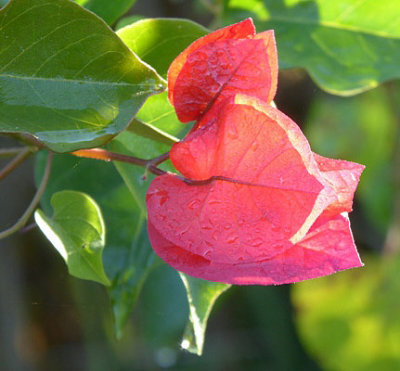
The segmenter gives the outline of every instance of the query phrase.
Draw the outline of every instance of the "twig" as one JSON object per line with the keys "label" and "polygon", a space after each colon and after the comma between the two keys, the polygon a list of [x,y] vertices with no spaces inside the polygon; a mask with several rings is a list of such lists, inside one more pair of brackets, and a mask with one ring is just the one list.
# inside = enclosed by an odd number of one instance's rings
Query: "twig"
{"label": "twig", "polygon": [[0,157],[8,157],[15,156],[22,152],[25,148],[26,147],[9,147],[11,148],[0,149]]}
{"label": "twig", "polygon": [[48,156],[44,173],[42,180],[38,189],[35,195],[30,204],[24,213],[14,225],[4,231],[0,232],[0,240],[9,236],[24,227],[26,223],[29,219],[36,208],[46,188],[48,181],[50,173],[51,166],[53,154],[50,152]]}
{"label": "twig", "polygon": [[72,155],[79,157],[89,158],[106,161],[117,161],[131,164],[143,167],[145,167],[147,170],[156,175],[162,175],[167,173],[167,172],[158,168],[157,165],[168,159],[169,155],[168,153],[164,154],[153,159],[148,160],[130,156],[120,154],[106,150],[98,148],[94,148],[90,149],[84,149],[71,152]]}
{"label": "twig", "polygon": [[27,147],[23,149],[23,150],[19,152],[17,156],[6,165],[0,172],[0,180],[4,179],[7,176],[21,164],[32,152],[33,151],[29,148]]}

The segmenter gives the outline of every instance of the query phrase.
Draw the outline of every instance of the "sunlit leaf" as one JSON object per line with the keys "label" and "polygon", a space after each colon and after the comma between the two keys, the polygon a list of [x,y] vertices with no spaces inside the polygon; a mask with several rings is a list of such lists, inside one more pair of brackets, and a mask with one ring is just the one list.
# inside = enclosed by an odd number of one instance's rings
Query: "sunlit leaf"
{"label": "sunlit leaf", "polygon": [[156,18],[154,19],[146,19],[138,21],[119,30],[117,33],[127,46],[131,48],[141,59],[151,65],[161,76],[166,76],[169,66],[179,53],[184,49],[192,42],[208,33],[208,30],[202,26],[192,21],[183,19],[171,19]]}
{"label": "sunlit leaf", "polygon": [[183,273],[179,274],[185,286],[189,304],[189,321],[186,327],[181,346],[185,349],[198,355],[202,354],[208,317],[217,298],[230,287],[230,285],[206,281],[188,276]]}
{"label": "sunlit leaf", "polygon": [[91,11],[95,13],[103,19],[109,24],[112,24],[132,7],[136,1],[136,0],[81,0],[75,0],[75,2]]}
{"label": "sunlit leaf", "polygon": [[[125,44],[143,60],[150,64],[162,75],[166,75],[169,65],[178,54],[193,41],[207,33],[205,28],[189,20],[169,19],[145,19],[137,22],[118,31],[118,35]],[[130,127],[131,133],[156,141],[160,141],[170,145],[176,140],[175,136],[180,136],[189,128],[183,128],[177,117],[174,109],[168,101],[166,92],[149,98],[137,114],[137,118],[147,126],[147,130],[143,134],[143,127],[134,122]],[[129,147],[141,151],[137,144],[138,139],[128,134],[124,134],[117,139],[126,138],[125,143],[131,142]],[[151,155],[155,156],[162,153],[162,151],[167,152],[169,148],[164,145],[163,149],[147,152],[141,152],[142,156],[146,157]],[[148,146],[154,146],[151,142],[147,140]],[[119,171],[123,168],[122,164],[119,168]],[[137,145],[132,145],[133,140]],[[160,137],[164,135],[164,140]]]}
{"label": "sunlit leaf", "polygon": [[397,370],[400,366],[400,348],[398,340],[400,336],[400,322],[398,314],[400,307],[400,301],[399,258],[381,259],[370,257],[366,262],[366,266],[360,271],[355,270],[342,273],[328,279],[322,279],[305,282],[293,286],[292,296],[296,310],[296,322],[303,343],[308,350],[319,362],[323,369],[332,370],[350,370],[354,371],[369,370]]}
{"label": "sunlit leaf", "polygon": [[300,0],[283,1],[279,0],[226,0],[225,5],[225,15],[224,22],[228,24],[249,17],[253,17],[258,31],[270,29],[274,29],[276,35],[281,68],[304,67],[320,87],[329,92],[341,95],[351,95],[374,87],[384,81],[400,77],[398,62],[400,58],[400,25],[397,20],[400,9],[400,3],[396,1],[382,2],[371,0],[354,1],[344,0],[329,1],[325,0],[304,1]]}
{"label": "sunlit leaf", "polygon": [[71,1],[63,0],[12,0],[0,13],[0,48],[1,52],[0,71],[0,132],[31,133],[52,150],[62,152],[103,144],[125,128],[148,96],[163,90],[163,81],[154,70],[139,60],[100,19]]}
{"label": "sunlit leaf", "polygon": [[42,231],[64,259],[68,267],[70,274],[79,278],[96,281],[108,286],[110,283],[104,271],[102,260],[102,256],[105,243],[105,228],[101,212],[94,200],[84,193],[73,191],[61,191],[53,195],[51,199],[51,204],[54,210],[54,214],[51,218],[47,216],[40,210],[36,211],[35,216],[35,220]]}

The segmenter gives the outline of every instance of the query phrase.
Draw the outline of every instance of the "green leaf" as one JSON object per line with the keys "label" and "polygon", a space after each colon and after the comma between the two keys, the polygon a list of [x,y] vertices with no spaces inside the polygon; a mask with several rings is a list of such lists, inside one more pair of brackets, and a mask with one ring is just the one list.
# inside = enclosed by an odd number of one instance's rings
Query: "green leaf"
{"label": "green leaf", "polygon": [[141,337],[141,341],[146,342],[146,348],[155,348],[154,350],[165,348],[176,349],[185,327],[188,314],[188,306],[184,287],[180,278],[176,271],[171,267],[166,264],[159,264],[150,274],[143,287],[142,295],[138,304],[138,315],[139,323],[133,323],[134,327]]}
{"label": "green leaf", "polygon": [[206,281],[191,277],[183,273],[179,273],[184,284],[187,294],[189,306],[189,321],[186,328],[181,345],[182,347],[190,352],[198,355],[202,354],[207,323],[211,310],[217,298],[232,285]]}
{"label": "green leaf", "polygon": [[[192,21],[171,19],[149,19],[139,21],[118,31],[118,36],[142,59],[157,69],[160,74],[166,75],[170,64],[177,55],[192,42],[207,33],[206,29]],[[122,133],[111,146],[113,150],[139,157],[146,158],[155,157],[169,150],[169,146],[177,140],[176,136],[181,137],[189,130],[189,126],[182,125],[178,119],[174,109],[168,101],[167,92],[148,98],[136,117],[141,121],[133,121],[129,128],[129,132]],[[131,166],[124,164],[115,164],[130,188],[141,194],[135,197],[143,199],[149,183],[144,184],[142,180],[143,171],[137,169],[133,171]],[[143,136],[143,140],[136,136]],[[163,143],[168,145],[159,145]]]}
{"label": "green leaf", "polygon": [[400,77],[398,62],[400,58],[400,25],[398,21],[400,6],[398,1],[383,2],[372,0],[351,1],[347,0],[315,0],[311,1],[297,0],[286,1],[276,0],[225,0],[224,23],[229,23],[253,16],[259,32],[268,29],[274,29],[276,35],[280,66],[284,68],[299,67],[305,68],[320,87],[331,93],[341,95],[351,95],[375,87],[384,81]]}
{"label": "green leaf", "polygon": [[136,22],[145,18],[144,16],[140,15],[129,15],[129,16],[122,18],[117,22],[114,28],[117,31],[124,27],[128,26],[135,22]]}
{"label": "green leaf", "polygon": [[148,96],[163,90],[164,81],[146,64],[142,63],[100,19],[71,1],[65,0],[13,0],[0,11],[0,46],[1,53],[0,72],[0,132],[27,133],[34,135],[48,147],[57,152],[65,152],[104,144],[126,127]]}
{"label": "green leaf", "polygon": [[[115,321],[115,332],[119,338],[122,334],[123,328],[130,314],[148,274],[156,262],[154,254],[148,240],[144,213],[132,196],[129,190],[112,164],[94,160],[83,159],[68,155],[55,155],[53,159],[52,170],[46,191],[41,201],[41,205],[45,212],[51,214],[50,197],[54,192],[69,189],[87,193],[97,202],[102,211],[106,228],[106,245],[103,256],[103,261],[105,270],[112,283],[108,290]],[[41,179],[45,161],[45,153],[39,152],[36,165],[37,179]]]}
{"label": "green leaf", "polygon": [[136,0],[81,0],[75,0],[76,3],[84,7],[93,12],[99,16],[103,19],[109,24],[113,24],[116,20],[128,11],[134,4]]}
{"label": "green leaf", "polygon": [[93,199],[84,193],[73,191],[63,191],[54,194],[51,199],[51,204],[54,210],[53,218],[48,217],[40,210],[35,211],[35,220],[42,231],[64,259],[68,267],[69,273],[74,276],[83,279],[92,280],[108,286],[110,282],[104,271],[102,260],[102,256],[105,243],[105,229],[101,211]]}
{"label": "green leaf", "polygon": [[356,194],[362,205],[371,223],[384,231],[387,227],[392,216],[393,195],[395,191],[392,176],[394,171],[392,159],[395,146],[397,119],[391,108],[391,104],[385,86],[351,98],[341,98],[321,94],[316,96],[311,105],[310,112],[305,129],[306,134],[314,151],[324,156],[345,159],[363,164],[367,167],[363,174]]}
{"label": "green leaf", "polygon": [[[155,67],[160,74],[166,75],[169,65],[176,56],[193,41],[207,33],[204,28],[188,21],[156,19],[140,21],[121,30],[117,33],[127,45],[145,61]],[[169,104],[166,92],[147,100],[137,116],[149,128],[153,130],[143,132],[143,127],[134,122],[126,132],[122,133],[110,143],[110,148],[114,151],[138,157],[147,158],[155,157],[169,150],[176,137],[182,137],[191,126],[181,124],[177,118],[173,107]],[[229,285],[212,283],[182,275],[181,276],[186,288],[190,311],[189,319],[182,344],[188,351],[201,355],[203,346],[207,320],[215,300]],[[149,175],[146,181],[143,180],[143,169],[133,167],[123,163],[114,163],[135,198],[146,210],[145,199],[147,188],[154,176]],[[162,165],[165,170],[174,170],[170,162]]]}
{"label": "green leaf", "polygon": [[292,286],[292,298],[296,309],[296,318],[297,326],[302,343],[310,353],[315,355],[323,370],[389,370],[397,370],[400,366],[399,340],[400,336],[400,318],[398,314],[400,303],[399,256],[388,259],[378,259],[371,257],[365,257],[365,267],[361,270],[349,270],[328,278],[323,278],[302,282]]}
{"label": "green leaf", "polygon": [[117,34],[125,43],[133,51],[143,60],[156,69],[160,75],[166,76],[169,66],[179,53],[195,40],[203,36],[209,32],[206,28],[192,21],[181,19],[147,19],[136,22],[119,30]]}
{"label": "green leaf", "polygon": [[[112,151],[142,158],[152,158],[169,151],[171,145],[189,129],[189,125],[183,125],[178,119],[173,108],[168,101],[166,92],[148,99],[139,112],[136,118],[141,121],[134,120],[128,130],[122,133],[109,144]],[[169,19],[150,19],[137,22],[118,31],[118,36],[141,58],[149,63],[154,63],[160,74],[166,74],[170,63],[187,45],[207,32],[204,28],[190,21]],[[115,165],[143,211],[146,211],[145,194],[153,176],[149,175],[147,181],[142,180],[144,173],[143,169],[122,163],[115,163]],[[168,164],[162,168],[173,171],[172,165]]]}

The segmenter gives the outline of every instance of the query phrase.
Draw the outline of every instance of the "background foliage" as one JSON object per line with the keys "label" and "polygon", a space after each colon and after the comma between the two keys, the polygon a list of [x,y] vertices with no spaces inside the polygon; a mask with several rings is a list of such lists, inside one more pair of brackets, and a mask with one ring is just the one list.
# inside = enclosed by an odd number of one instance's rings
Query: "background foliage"
{"label": "background foliage", "polygon": [[[313,149],[322,155],[359,162],[368,166],[361,180],[355,211],[351,216],[355,237],[366,267],[317,280],[281,287],[233,287],[220,297],[211,316],[203,356],[199,358],[179,350],[184,331],[187,348],[199,352],[209,308],[219,294],[228,288],[224,285],[203,285],[202,281],[182,277],[155,257],[148,243],[145,225],[144,194],[152,176],[143,181],[143,169],[123,164],[114,165],[55,154],[50,181],[41,203],[42,215],[52,216],[51,197],[57,191],[72,190],[86,193],[99,205],[107,230],[103,259],[105,273],[112,283],[106,294],[100,285],[70,277],[62,261],[37,230],[1,241],[0,278],[0,362],[11,369],[153,369],[157,367],[180,369],[260,369],[395,370],[400,367],[399,287],[400,207],[400,140],[399,83],[387,80],[399,77],[398,60],[400,31],[395,22],[400,13],[398,2],[381,3],[370,0],[358,1],[245,0],[161,1],[75,1],[97,14],[115,29],[125,24],[117,33],[122,42],[101,21],[85,13],[92,25],[96,26],[104,39],[123,53],[129,53],[129,48],[156,71],[143,64],[142,69],[151,81],[139,81],[132,75],[123,88],[114,82],[125,70],[114,71],[115,65],[110,60],[110,86],[91,85],[105,70],[96,66],[80,76],[87,86],[88,105],[70,113],[70,107],[54,107],[63,114],[93,117],[92,106],[107,107],[96,116],[97,130],[83,127],[82,142],[100,145],[105,137],[102,130],[116,119],[120,129],[105,135],[113,135],[129,124],[133,109],[122,104],[128,94],[149,90],[142,84],[150,84],[152,92],[138,94],[137,111],[144,100],[143,94],[155,93],[175,55],[192,41],[206,33],[207,28],[186,20],[145,20],[135,23],[129,20],[154,16],[189,18],[212,29],[252,15],[259,31],[275,28],[281,71],[277,106],[302,125]],[[184,133],[164,93],[149,98],[136,116],[134,124],[107,145],[114,151],[146,158],[165,152]],[[0,86],[15,86],[15,91],[26,91],[35,106],[42,110],[38,96],[34,99],[32,92],[48,94],[44,101],[59,102],[52,80],[67,46],[60,44],[60,59],[41,68],[47,50],[35,47],[35,36],[25,33],[18,36],[27,42],[25,51],[9,50],[9,58],[1,60]],[[7,227],[21,212],[15,202],[26,189],[22,180],[29,167],[24,167],[0,184],[2,210],[1,225]],[[8,77],[31,59],[37,59],[36,69],[24,74],[24,80],[31,83],[22,86]],[[71,150],[61,145],[57,128],[50,135],[49,147],[58,151]],[[47,152],[42,150],[36,157],[36,178],[41,179]],[[53,17],[49,9],[50,23],[33,24],[39,30],[58,28],[62,20]],[[90,31],[86,23],[72,31],[76,41],[86,37]],[[101,51],[89,42],[88,59],[101,57]],[[15,111],[14,120],[32,125],[20,109]],[[0,111],[6,113],[8,99],[3,99]],[[35,4],[48,4],[53,0],[39,0]],[[122,106],[120,114],[109,107]],[[38,76],[43,79],[43,86],[36,85]],[[3,32],[2,48],[9,35]],[[29,58],[29,47],[36,51]],[[11,143],[1,137],[2,145]],[[54,108],[45,114],[56,114]],[[71,5],[70,11],[80,11]]]}

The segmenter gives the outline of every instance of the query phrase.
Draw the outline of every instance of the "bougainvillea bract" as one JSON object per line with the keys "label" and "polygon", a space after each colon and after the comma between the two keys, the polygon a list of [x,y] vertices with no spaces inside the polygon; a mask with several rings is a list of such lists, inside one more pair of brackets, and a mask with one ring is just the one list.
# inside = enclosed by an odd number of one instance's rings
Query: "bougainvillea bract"
{"label": "bougainvillea bract", "polygon": [[271,105],[276,91],[278,64],[273,30],[257,34],[250,18],[241,22],[216,31],[196,41],[180,54],[171,65],[168,74],[169,99],[181,122],[195,121],[193,128],[181,142],[174,144],[170,152],[170,159],[181,175],[167,174],[155,177],[147,193],[148,230],[151,243],[157,255],[174,268],[192,276],[213,281],[235,284],[257,284],[264,285],[289,283],[322,276],[341,270],[362,265],[353,240],[348,215],[352,208],[353,196],[364,166],[355,163],[325,158],[312,152],[307,140],[295,122]]}

